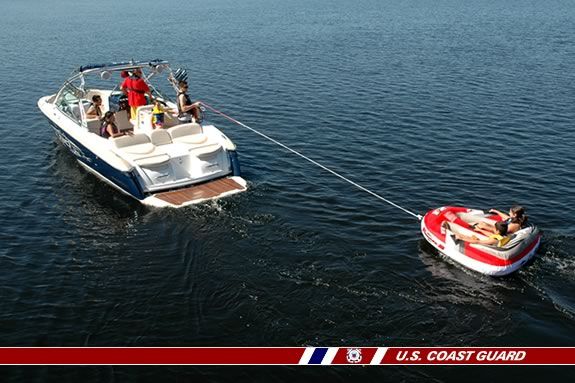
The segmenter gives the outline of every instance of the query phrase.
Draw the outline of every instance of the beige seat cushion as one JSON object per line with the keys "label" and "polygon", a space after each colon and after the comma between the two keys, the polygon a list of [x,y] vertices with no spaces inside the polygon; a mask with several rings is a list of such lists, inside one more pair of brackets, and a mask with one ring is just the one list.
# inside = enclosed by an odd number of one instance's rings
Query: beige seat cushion
{"label": "beige seat cushion", "polygon": [[96,119],[88,119],[86,120],[88,131],[95,134],[100,135],[100,130],[102,123],[99,119],[95,118]]}
{"label": "beige seat cushion", "polygon": [[116,120],[116,124],[119,130],[121,131],[133,129],[133,126],[129,119],[128,114],[125,110],[123,110],[115,113]]}
{"label": "beige seat cushion", "polygon": [[203,134],[198,134],[184,136],[181,136],[173,139],[174,141],[175,142],[194,145],[201,144],[207,141],[207,136]]}
{"label": "beige seat cushion", "polygon": [[178,137],[198,134],[202,134],[203,130],[200,124],[196,123],[184,123],[186,124],[181,124],[173,127],[168,130],[173,139]]}
{"label": "beige seat cushion", "polygon": [[156,145],[157,146],[163,145],[170,144],[172,143],[172,139],[170,135],[166,130],[161,129],[157,129],[152,131],[150,135],[152,144]]}
{"label": "beige seat cushion", "polygon": [[184,123],[186,124],[181,124],[167,130],[172,138],[173,142],[184,143],[184,144],[195,145],[206,143],[208,141],[208,137],[203,134],[203,130],[200,124],[196,123]]}
{"label": "beige seat cushion", "polygon": [[195,156],[201,159],[203,159],[207,157],[210,157],[214,155],[222,149],[222,146],[218,143],[213,143],[215,144],[210,144],[203,146],[190,148],[190,153]]}
{"label": "beige seat cushion", "polygon": [[115,147],[122,150],[123,152],[133,154],[148,154],[154,152],[155,148],[150,139],[147,135],[143,133],[138,133],[140,134],[126,135],[114,138],[113,140]]}
{"label": "beige seat cushion", "polygon": [[145,143],[147,144],[134,145],[122,148],[123,151],[127,153],[134,154],[148,154],[152,153],[155,149],[155,146],[151,143]]}
{"label": "beige seat cushion", "polygon": [[117,137],[113,139],[114,145],[118,148],[123,148],[129,146],[143,144],[147,143],[151,143],[150,138],[146,134],[142,133],[127,135]]}
{"label": "beige seat cushion", "polygon": [[157,165],[161,165],[170,161],[170,157],[166,154],[160,154],[153,156],[134,159],[134,162],[140,166],[145,167],[151,167]]}
{"label": "beige seat cushion", "polygon": [[136,164],[143,167],[150,167],[163,164],[169,161],[170,157],[164,150],[159,148],[152,143],[150,137],[143,133],[138,134],[122,136],[113,139],[116,148],[120,150],[123,157],[132,161]]}

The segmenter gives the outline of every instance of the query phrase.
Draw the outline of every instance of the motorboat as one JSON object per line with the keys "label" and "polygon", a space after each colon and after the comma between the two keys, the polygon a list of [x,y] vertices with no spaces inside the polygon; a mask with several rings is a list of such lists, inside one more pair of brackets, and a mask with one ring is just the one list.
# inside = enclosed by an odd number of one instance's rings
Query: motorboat
{"label": "motorboat", "polygon": [[508,236],[506,243],[500,246],[472,243],[456,239],[455,233],[467,236],[474,236],[480,239],[487,237],[483,234],[474,230],[474,226],[480,222],[493,224],[501,219],[500,215],[487,213],[480,210],[463,207],[446,206],[429,211],[421,221],[421,230],[426,240],[442,254],[468,268],[484,274],[495,276],[502,276],[515,272],[534,256],[540,244],[541,235],[537,227],[529,225]]}
{"label": "motorboat", "polygon": [[[75,69],[57,93],[39,98],[38,107],[51,123],[57,137],[85,169],[121,192],[147,205],[159,207],[181,207],[242,192],[247,189],[247,183],[241,176],[236,146],[223,132],[207,121],[205,113],[201,121],[181,121],[178,117],[175,97],[178,80],[188,77],[184,69],[172,70],[167,61],[160,60],[147,61],[133,61],[86,65]],[[153,105],[146,105],[136,108],[135,119],[131,118],[129,110],[120,110],[125,96],[119,85],[123,77],[137,69],[141,70],[155,100],[160,100],[166,107],[164,126],[154,128],[152,121]],[[127,134],[113,138],[105,138],[100,135],[102,121],[97,118],[91,118],[86,114],[94,95],[101,95],[103,112],[114,111],[118,130]]]}

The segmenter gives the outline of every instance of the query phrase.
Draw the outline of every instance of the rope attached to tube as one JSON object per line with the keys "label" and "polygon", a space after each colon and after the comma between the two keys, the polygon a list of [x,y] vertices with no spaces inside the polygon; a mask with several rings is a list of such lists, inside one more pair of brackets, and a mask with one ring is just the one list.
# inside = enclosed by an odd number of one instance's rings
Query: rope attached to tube
{"label": "rope attached to tube", "polygon": [[243,127],[259,135],[264,138],[289,151],[336,176],[345,181],[377,198],[391,205],[420,220],[424,217],[411,211],[389,200],[374,192],[351,180],[336,172],[316,161],[304,155],[282,143],[256,130],[227,115],[202,101],[201,104],[212,111],[234,123]]}

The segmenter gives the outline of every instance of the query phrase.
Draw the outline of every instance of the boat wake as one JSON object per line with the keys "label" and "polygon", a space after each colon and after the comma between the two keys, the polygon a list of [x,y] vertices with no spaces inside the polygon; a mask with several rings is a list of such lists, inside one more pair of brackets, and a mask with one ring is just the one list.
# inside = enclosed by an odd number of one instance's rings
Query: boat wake
{"label": "boat wake", "polygon": [[556,310],[575,321],[575,298],[569,293],[575,290],[575,261],[572,250],[575,246],[575,237],[555,236],[550,233],[546,233],[542,247],[539,251],[536,259],[532,266],[525,269],[525,272],[520,274],[523,280],[540,294],[544,300],[548,300],[554,306]]}

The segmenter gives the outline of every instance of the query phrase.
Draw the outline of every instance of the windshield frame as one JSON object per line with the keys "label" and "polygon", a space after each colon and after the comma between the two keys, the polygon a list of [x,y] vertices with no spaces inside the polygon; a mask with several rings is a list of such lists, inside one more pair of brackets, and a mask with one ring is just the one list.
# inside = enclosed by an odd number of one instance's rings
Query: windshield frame
{"label": "windshield frame", "polygon": [[[74,100],[79,105],[92,102],[85,97],[91,90],[100,88],[91,88],[88,81],[90,76],[97,76],[106,81],[112,79],[112,73],[126,71],[130,72],[140,68],[144,74],[143,79],[149,87],[153,97],[165,102],[175,103],[175,98],[169,97],[152,84],[150,80],[158,75],[162,75],[169,85],[177,92],[178,88],[170,66],[167,61],[159,60],[142,62],[127,62],[89,65],[80,67],[73,71],[71,75],[60,89],[55,98],[55,105],[67,116],[78,123],[83,127],[87,127],[87,118],[84,107],[79,107],[79,119],[72,111],[70,105],[74,105]],[[111,89],[112,95],[119,90],[121,83],[117,83],[112,87],[106,89]],[[70,102],[62,98],[70,94],[74,95],[76,98]]]}

